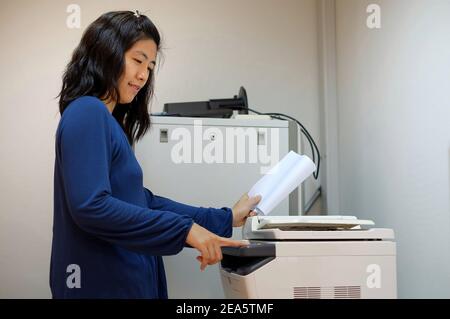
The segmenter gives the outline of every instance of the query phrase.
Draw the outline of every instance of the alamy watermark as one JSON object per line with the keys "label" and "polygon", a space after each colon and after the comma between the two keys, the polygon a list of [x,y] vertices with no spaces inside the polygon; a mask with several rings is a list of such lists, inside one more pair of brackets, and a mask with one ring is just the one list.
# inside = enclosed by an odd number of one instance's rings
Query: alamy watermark
{"label": "alamy watermark", "polygon": [[70,273],[69,274],[66,280],[66,284],[69,289],[77,288],[81,288],[81,269],[79,265],[75,264],[69,264],[66,269],[66,273]]}
{"label": "alamy watermark", "polygon": [[188,163],[227,164],[242,163],[258,163],[262,165],[260,169],[261,174],[265,173],[279,161],[279,145],[280,135],[279,128],[233,127],[226,127],[224,131],[216,127],[209,127],[204,130],[202,120],[194,120],[193,134],[188,128],[181,127],[173,129],[170,135],[171,141],[176,141],[171,150],[171,159],[174,164]]}
{"label": "alamy watermark", "polygon": [[367,6],[366,11],[369,15],[366,20],[366,24],[369,29],[380,29],[381,27],[381,9],[380,5],[376,4],[371,4]]}
{"label": "alamy watermark", "polygon": [[366,271],[369,274],[366,281],[366,284],[368,288],[381,288],[381,267],[377,264],[371,264],[367,266]]}
{"label": "alamy watermark", "polygon": [[66,12],[70,14],[66,17],[66,24],[67,28],[72,29],[79,29],[81,25],[81,7],[77,4],[69,4],[66,9]]}

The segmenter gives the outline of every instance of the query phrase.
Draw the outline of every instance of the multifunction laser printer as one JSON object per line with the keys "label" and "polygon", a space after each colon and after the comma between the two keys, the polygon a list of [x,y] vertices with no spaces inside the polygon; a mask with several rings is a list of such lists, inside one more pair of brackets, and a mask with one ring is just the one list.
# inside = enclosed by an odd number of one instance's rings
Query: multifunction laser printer
{"label": "multifunction laser printer", "polygon": [[226,298],[261,298],[265,299],[278,298],[288,299],[319,298],[331,299],[346,298],[356,299],[365,298],[397,298],[396,269],[396,248],[393,229],[373,228],[373,220],[359,220],[353,216],[255,216],[247,219],[243,229],[243,238],[248,240],[248,245],[241,247],[222,247],[223,257],[220,267],[221,279]]}

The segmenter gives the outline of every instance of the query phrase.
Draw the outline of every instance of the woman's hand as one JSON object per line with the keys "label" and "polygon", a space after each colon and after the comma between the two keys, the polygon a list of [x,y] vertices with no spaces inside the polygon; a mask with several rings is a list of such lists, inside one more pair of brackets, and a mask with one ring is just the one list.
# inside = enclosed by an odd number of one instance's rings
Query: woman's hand
{"label": "woman's hand", "polygon": [[239,200],[232,208],[233,216],[233,227],[239,227],[243,225],[249,216],[254,216],[257,214],[253,210],[255,206],[259,203],[261,199],[260,195],[253,197],[249,197],[248,194],[244,194]]}
{"label": "woman's hand", "polygon": [[196,258],[201,264],[201,270],[203,271],[207,265],[212,265],[222,260],[222,256],[221,247],[226,246],[238,247],[247,245],[248,243],[242,241],[238,241],[218,236],[197,224],[194,223],[191,228],[186,239],[186,243],[199,251],[201,255]]}

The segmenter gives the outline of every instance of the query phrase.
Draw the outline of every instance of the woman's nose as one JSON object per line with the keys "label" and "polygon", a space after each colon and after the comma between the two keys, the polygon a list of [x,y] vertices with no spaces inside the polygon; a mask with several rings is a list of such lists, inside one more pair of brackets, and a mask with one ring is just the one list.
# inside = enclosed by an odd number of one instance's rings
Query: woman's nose
{"label": "woman's nose", "polygon": [[141,81],[145,82],[146,80],[146,76],[145,72],[139,72],[138,75],[138,79]]}

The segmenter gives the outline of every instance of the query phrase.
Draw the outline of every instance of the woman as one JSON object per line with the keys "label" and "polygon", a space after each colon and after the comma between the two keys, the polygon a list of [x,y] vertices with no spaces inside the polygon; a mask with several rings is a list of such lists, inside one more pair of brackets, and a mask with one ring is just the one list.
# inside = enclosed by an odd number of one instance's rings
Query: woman
{"label": "woman", "polygon": [[167,298],[167,288],[162,256],[175,254],[188,245],[198,250],[201,270],[220,261],[222,257],[220,246],[239,246],[245,243],[225,238],[232,235],[232,226],[241,226],[261,197],[249,198],[246,194],[231,208],[218,209],[188,206],[154,194],[143,186],[143,174],[131,147],[144,135],[150,124],[147,106],[152,96],[155,63],[160,45],[160,36],[156,27],[147,17],[137,12],[122,11],[105,13],[87,28],[66,69],[59,101],[61,118],[56,135],[56,151],[54,185],[54,219],[50,279],[53,298]]}

